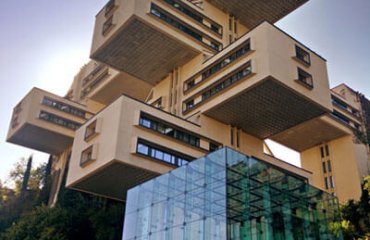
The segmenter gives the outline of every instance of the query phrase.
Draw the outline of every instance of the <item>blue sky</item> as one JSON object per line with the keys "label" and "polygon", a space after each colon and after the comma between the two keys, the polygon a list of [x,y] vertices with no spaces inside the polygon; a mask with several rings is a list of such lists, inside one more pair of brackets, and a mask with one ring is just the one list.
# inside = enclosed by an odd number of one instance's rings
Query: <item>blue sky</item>
{"label": "blue sky", "polygon": [[[0,60],[1,80],[0,97],[0,151],[2,155],[0,162],[0,179],[5,180],[9,171],[14,163],[22,157],[27,157],[33,153],[35,162],[39,163],[47,159],[46,155],[5,142],[7,131],[11,117],[12,109],[31,88],[36,86],[60,95],[64,95],[68,88],[74,76],[82,65],[88,61],[95,15],[104,5],[107,0],[81,0],[73,1],[39,0],[35,1],[25,0],[14,0],[12,1],[0,1],[0,45],[1,55]],[[343,82],[370,97],[370,0],[312,0],[277,23],[279,27],[328,60],[328,69],[331,87]]]}

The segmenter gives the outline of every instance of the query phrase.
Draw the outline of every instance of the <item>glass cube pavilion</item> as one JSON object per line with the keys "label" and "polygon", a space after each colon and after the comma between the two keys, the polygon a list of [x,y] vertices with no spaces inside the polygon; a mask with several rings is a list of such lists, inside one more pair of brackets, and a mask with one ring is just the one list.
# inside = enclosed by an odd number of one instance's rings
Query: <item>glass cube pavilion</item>
{"label": "glass cube pavilion", "polygon": [[123,236],[123,240],[266,240],[342,239],[342,236],[333,236],[329,229],[332,222],[338,220],[338,203],[336,198],[329,194],[309,185],[306,180],[271,165],[263,161],[247,156],[228,148],[224,148],[142,184],[128,191]]}

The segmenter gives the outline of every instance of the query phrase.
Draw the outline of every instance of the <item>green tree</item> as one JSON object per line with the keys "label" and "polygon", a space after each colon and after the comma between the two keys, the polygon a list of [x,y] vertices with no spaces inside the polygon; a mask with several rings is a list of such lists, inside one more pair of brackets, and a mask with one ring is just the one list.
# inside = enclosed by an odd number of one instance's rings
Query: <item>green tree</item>
{"label": "green tree", "polygon": [[362,190],[362,194],[360,200],[358,201],[351,200],[341,207],[341,212],[343,220],[340,224],[335,227],[340,228],[343,230],[345,239],[351,240],[356,239],[365,239],[366,237],[370,237],[370,176],[366,176],[364,180]]}
{"label": "green tree", "polygon": [[25,197],[27,193],[27,191],[29,180],[31,175],[32,163],[33,158],[32,155],[28,158],[27,165],[25,171],[23,175],[21,187],[20,192],[20,198],[22,201]]}
{"label": "green tree", "polygon": [[[16,239],[29,240],[37,239],[46,240],[53,239],[53,240],[76,239],[101,240],[117,240],[121,239],[123,223],[124,204],[119,202],[68,189],[64,187],[66,179],[66,174],[64,174],[61,188],[56,206],[52,208],[42,205],[35,208],[26,214],[22,214],[18,221],[13,220],[11,226],[2,232],[0,227],[0,240],[18,240]],[[43,177],[44,188],[46,184],[46,176],[50,173],[46,164]]]}

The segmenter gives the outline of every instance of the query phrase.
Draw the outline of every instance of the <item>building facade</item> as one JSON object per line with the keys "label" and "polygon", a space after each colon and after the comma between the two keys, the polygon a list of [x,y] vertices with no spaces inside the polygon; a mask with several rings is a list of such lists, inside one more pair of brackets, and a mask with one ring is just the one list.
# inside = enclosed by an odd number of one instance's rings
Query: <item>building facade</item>
{"label": "building facade", "polygon": [[[286,0],[264,1],[242,0],[110,0],[97,15],[93,37],[90,62],[81,68],[65,97],[60,97],[39,89],[33,89],[14,109],[7,141],[51,154],[54,159],[54,178],[52,202],[56,201],[63,174],[68,174],[66,187],[125,202],[127,190],[224,147],[228,147],[282,169],[316,187],[336,195],[341,203],[351,198],[359,198],[361,177],[369,173],[368,147],[360,136],[368,137],[369,117],[369,104],[363,95],[361,108],[349,95],[344,101],[339,89],[330,89],[325,59],[273,24],[306,2],[306,0]],[[297,167],[274,157],[266,148],[265,139],[271,139],[301,153],[303,168]],[[336,99],[348,104],[345,111]],[[348,181],[349,172],[353,177]]]}

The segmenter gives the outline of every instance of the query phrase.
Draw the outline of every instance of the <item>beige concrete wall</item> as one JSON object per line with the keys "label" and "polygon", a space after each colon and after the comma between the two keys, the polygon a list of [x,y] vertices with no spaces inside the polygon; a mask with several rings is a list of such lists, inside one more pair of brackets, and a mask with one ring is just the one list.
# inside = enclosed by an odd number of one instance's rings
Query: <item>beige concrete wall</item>
{"label": "beige concrete wall", "polygon": [[[19,125],[15,128],[9,127],[8,139],[20,129],[25,123],[29,124],[43,128],[49,129],[49,130],[60,133],[67,136],[74,137],[74,131],[70,129],[39,119],[39,115],[41,111],[45,111],[56,115],[61,117],[82,124],[87,120],[81,118],[54,108],[49,106],[43,105],[42,102],[43,98],[46,97],[66,104],[79,109],[87,111],[86,107],[77,103],[70,101],[58,96],[53,94],[37,88],[33,88],[20,102],[21,106],[21,110],[18,115],[18,119]],[[85,117],[89,117],[92,115],[88,113]]]}
{"label": "beige concrete wall", "polygon": [[[67,185],[71,185],[77,181],[100,169],[101,167],[114,161],[120,162],[159,173],[164,173],[174,168],[160,162],[147,159],[137,155],[132,151],[136,149],[136,141],[138,136],[151,142],[165,147],[169,147],[173,150],[178,151],[195,158],[200,157],[204,155],[204,151],[190,146],[183,143],[141,127],[138,127],[139,113],[143,111],[156,117],[172,124],[188,130],[189,132],[198,133],[200,127],[191,123],[175,117],[157,109],[126,97],[122,96],[94,117],[78,130],[74,141]],[[83,167],[80,166],[80,160],[82,151],[92,145],[97,145],[98,153],[96,160],[90,164]],[[101,119],[101,131],[98,136],[88,141],[83,140],[87,125],[96,119]]]}
{"label": "beige concrete wall", "polygon": [[[195,21],[189,19],[182,14],[171,8],[166,4],[159,0],[116,0],[117,9],[114,12],[113,19],[113,23],[115,26],[112,30],[104,36],[102,34],[103,23],[107,20],[104,14],[104,9],[97,14],[91,51],[92,55],[113,36],[115,35],[120,28],[125,26],[132,17],[137,17],[148,24],[156,28],[160,31],[192,47],[198,51],[209,50],[200,44],[196,40],[174,28],[165,24],[149,14],[150,8],[150,4],[153,2],[173,15],[177,17],[195,29],[205,33],[209,36],[223,43],[223,39],[211,31],[203,27]],[[215,15],[221,14],[225,16],[222,12],[218,12],[213,9],[212,13]],[[193,7],[195,11],[198,11],[196,7]],[[208,9],[213,8],[209,6]],[[191,4],[188,5],[192,7]]]}
{"label": "beige concrete wall", "polygon": [[[332,174],[334,178],[335,187],[334,191],[337,196],[339,201],[343,203],[350,199],[358,200],[361,195],[361,175],[358,163],[358,155],[356,154],[358,146],[354,145],[352,140],[352,136],[346,136],[327,143],[330,149],[330,154],[329,159],[331,160],[332,168]],[[317,146],[301,153],[302,167],[312,172],[313,172],[313,185],[321,189],[325,190],[324,177],[320,152],[320,146]]]}
{"label": "beige concrete wall", "polygon": [[358,110],[361,109],[361,105],[358,98],[356,93],[354,91],[344,84],[341,84],[337,86],[333,88],[332,87],[332,92],[333,92],[338,96],[340,96],[340,99],[347,103]]}
{"label": "beige concrete wall", "polygon": [[[283,168],[310,179],[310,174],[303,170],[293,167],[288,164],[268,156],[263,153],[263,142],[240,131],[240,147],[236,147],[236,140],[234,140],[234,146],[230,145],[230,126],[218,122],[212,119],[202,116],[200,120],[201,126],[184,120],[152,107],[132,99],[122,96],[102,111],[76,131],[76,136],[73,144],[71,161],[68,175],[67,186],[72,186],[88,176],[95,174],[105,166],[114,162],[119,162],[157,173],[163,173],[175,168],[166,164],[146,158],[136,154],[136,140],[140,138],[172,150],[178,152],[197,158],[204,156],[208,152],[172,138],[142,127],[138,126],[140,111],[150,115],[163,121],[179,127],[192,134],[200,136],[201,140],[201,147],[208,149],[210,139],[215,142],[219,142],[225,146],[230,146],[248,155],[255,156]],[[96,160],[84,166],[80,166],[81,153],[90,146],[97,146],[97,155]],[[95,119],[101,122],[101,126],[100,131],[97,136],[89,140],[84,139],[86,128]]]}
{"label": "beige concrete wall", "polygon": [[[308,70],[299,62],[294,59],[295,55],[295,45],[303,46],[270,24],[265,22],[235,42],[229,47],[205,63],[202,68],[209,66],[249,38],[251,39],[251,46],[252,52],[242,57],[232,64],[211,77],[199,87],[189,92],[185,98],[188,99],[212,84],[250,60],[252,61],[252,70],[254,75],[248,78],[248,80],[237,84],[237,87],[232,87],[214,99],[186,114],[185,117],[194,113],[194,111],[204,111],[237,94],[244,90],[252,87],[269,76],[273,77],[283,84],[328,110],[332,109],[326,65],[325,61],[308,49],[304,48],[310,53],[311,59],[311,65]],[[314,88],[310,90],[295,81],[298,77],[297,71],[297,67],[305,69],[313,76]]]}

